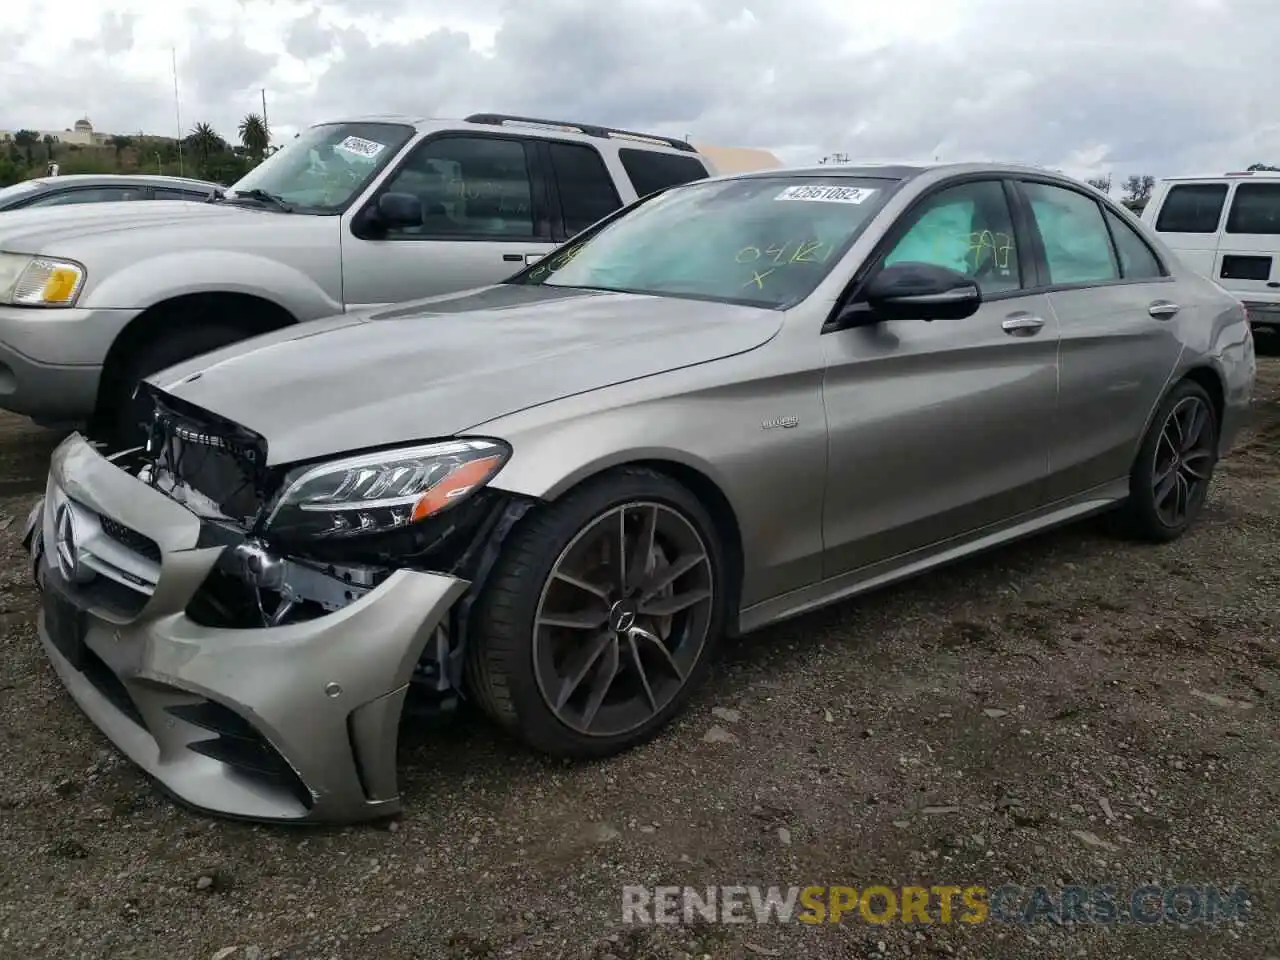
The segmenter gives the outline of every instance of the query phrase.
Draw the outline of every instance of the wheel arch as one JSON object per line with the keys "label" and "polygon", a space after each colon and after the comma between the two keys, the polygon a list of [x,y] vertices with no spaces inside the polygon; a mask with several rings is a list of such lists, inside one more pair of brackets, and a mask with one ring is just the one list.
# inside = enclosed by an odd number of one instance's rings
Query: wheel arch
{"label": "wheel arch", "polygon": [[297,322],[297,318],[288,310],[272,299],[254,294],[212,290],[178,295],[157,301],[129,322],[114,339],[105,356],[97,396],[97,408],[101,409],[106,399],[114,396],[129,368],[129,361],[143,345],[152,342],[163,332],[195,328],[211,312],[220,316],[219,323],[244,330],[246,338],[280,329]]}
{"label": "wheel arch", "polygon": [[1206,390],[1213,404],[1217,422],[1221,426],[1225,412],[1226,397],[1224,380],[1219,372],[1209,364],[1200,364],[1185,371],[1182,377],[1172,385],[1171,389],[1180,382],[1188,380],[1194,382]]}
{"label": "wheel arch", "polygon": [[630,468],[648,470],[668,477],[688,489],[708,513],[724,552],[725,606],[725,636],[736,637],[739,633],[739,614],[745,570],[745,551],[741,525],[737,511],[720,483],[716,481],[707,465],[692,462],[676,453],[663,450],[644,450],[622,454],[579,468],[535,497],[546,504],[555,501],[611,472]]}

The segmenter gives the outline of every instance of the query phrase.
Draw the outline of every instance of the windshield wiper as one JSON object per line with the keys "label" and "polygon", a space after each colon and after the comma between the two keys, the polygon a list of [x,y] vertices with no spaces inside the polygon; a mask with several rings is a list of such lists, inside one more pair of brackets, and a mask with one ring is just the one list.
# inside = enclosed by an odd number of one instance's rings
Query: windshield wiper
{"label": "windshield wiper", "polygon": [[227,200],[234,200],[244,198],[255,200],[269,204],[286,213],[292,213],[294,209],[293,205],[281,197],[258,188],[246,190],[238,190],[232,195],[226,197]]}

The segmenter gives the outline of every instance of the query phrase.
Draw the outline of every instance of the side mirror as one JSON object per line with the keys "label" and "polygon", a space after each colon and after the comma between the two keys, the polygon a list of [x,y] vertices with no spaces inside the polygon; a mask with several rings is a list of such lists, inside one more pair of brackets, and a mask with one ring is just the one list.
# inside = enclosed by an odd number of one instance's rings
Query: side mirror
{"label": "side mirror", "polygon": [[976,282],[966,275],[951,269],[927,263],[905,262],[883,268],[871,278],[864,289],[865,307],[849,318],[856,323],[873,323],[885,320],[915,320],[962,319],[973,315],[982,304],[981,291]]}
{"label": "side mirror", "polygon": [[413,194],[389,192],[380,196],[377,202],[377,222],[380,226],[389,228],[422,226],[423,221],[423,207],[419,198]]}

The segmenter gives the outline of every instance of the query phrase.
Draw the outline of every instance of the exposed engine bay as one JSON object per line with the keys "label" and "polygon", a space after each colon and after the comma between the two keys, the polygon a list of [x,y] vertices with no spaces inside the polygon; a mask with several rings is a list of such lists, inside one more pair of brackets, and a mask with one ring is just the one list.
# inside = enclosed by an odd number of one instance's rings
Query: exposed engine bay
{"label": "exposed engine bay", "polygon": [[202,520],[200,547],[225,547],[216,566],[186,613],[205,626],[233,629],[277,627],[322,616],[358,601],[400,568],[450,574],[473,584],[428,644],[415,673],[415,685],[447,702],[461,686],[462,648],[471,607],[508,531],[536,501],[481,488],[440,515],[417,522],[396,522],[395,528],[333,539],[274,536],[267,523],[287,478],[308,466],[266,467],[267,440],[244,428],[149,388],[154,405],[146,445],[113,457],[117,465],[184,506]]}

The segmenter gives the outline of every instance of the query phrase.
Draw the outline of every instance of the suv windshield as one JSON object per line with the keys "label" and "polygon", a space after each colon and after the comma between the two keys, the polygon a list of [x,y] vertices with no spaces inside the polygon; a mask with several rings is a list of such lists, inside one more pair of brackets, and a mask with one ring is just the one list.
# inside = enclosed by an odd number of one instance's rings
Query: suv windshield
{"label": "suv windshield", "polygon": [[292,205],[294,212],[327,214],[340,212],[361,192],[376,172],[386,164],[416,132],[410,125],[362,122],[323,124],[309,128],[253,169],[225,192],[229,201],[254,192],[275,197]]}
{"label": "suv windshield", "polygon": [[787,309],[808,296],[833,268],[899,183],[888,179],[788,176],[782,175],[695,183],[672,189],[636,206],[597,232],[571,243],[508,282],[708,299]]}

